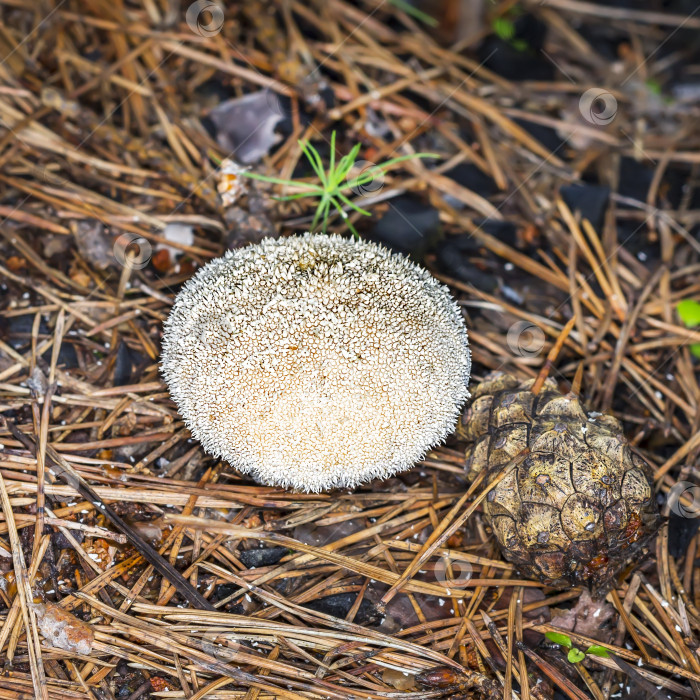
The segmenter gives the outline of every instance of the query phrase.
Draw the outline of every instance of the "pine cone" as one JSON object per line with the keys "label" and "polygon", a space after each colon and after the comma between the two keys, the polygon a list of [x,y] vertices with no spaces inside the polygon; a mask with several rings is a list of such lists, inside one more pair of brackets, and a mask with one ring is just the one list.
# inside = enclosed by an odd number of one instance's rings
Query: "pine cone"
{"label": "pine cone", "polygon": [[485,485],[497,476],[508,463],[529,447],[529,454],[488,493],[484,506],[485,521],[492,528],[504,556],[525,575],[557,588],[587,582],[595,588],[605,587],[657,530],[660,518],[654,497],[651,472],[647,463],[629,448],[619,421],[611,416],[586,412],[575,394],[562,395],[552,380],[548,378],[538,396],[529,391],[535,381],[520,381],[511,375],[499,374],[488,378],[478,386],[457,430],[458,436],[470,442],[466,452],[467,477],[471,482],[486,468]]}

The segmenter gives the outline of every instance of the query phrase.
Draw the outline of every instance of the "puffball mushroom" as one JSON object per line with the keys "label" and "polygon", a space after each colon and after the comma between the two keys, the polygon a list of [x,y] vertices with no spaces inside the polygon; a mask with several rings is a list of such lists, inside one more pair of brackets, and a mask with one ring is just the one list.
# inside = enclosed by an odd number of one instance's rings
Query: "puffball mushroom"
{"label": "puffball mushroom", "polygon": [[187,427],[207,452],[265,484],[315,492],[336,487],[352,487],[374,478],[384,478],[411,467],[453,430],[461,408],[469,395],[470,354],[462,314],[446,288],[409,259],[369,242],[309,233],[302,236],[272,239],[231,251],[204,266],[182,289],[165,324],[161,370]]}

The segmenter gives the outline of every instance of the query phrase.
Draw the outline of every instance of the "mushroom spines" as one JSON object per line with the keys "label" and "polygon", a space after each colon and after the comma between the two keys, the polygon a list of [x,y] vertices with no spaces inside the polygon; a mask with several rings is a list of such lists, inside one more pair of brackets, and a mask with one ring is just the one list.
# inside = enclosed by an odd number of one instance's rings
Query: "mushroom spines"
{"label": "mushroom spines", "polygon": [[164,328],[162,371],[187,426],[208,452],[266,483],[313,491],[356,484],[407,469],[451,432],[468,393],[470,362],[466,331],[459,308],[445,287],[414,263],[376,244],[333,236],[307,234],[283,239],[264,239],[261,243],[232,251],[202,268],[181,290]]}

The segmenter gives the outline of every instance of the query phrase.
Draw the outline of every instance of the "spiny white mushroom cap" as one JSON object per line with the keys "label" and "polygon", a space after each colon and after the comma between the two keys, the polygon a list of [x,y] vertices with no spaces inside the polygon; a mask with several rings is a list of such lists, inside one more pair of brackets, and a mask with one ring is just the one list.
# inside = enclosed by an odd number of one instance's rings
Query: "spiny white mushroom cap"
{"label": "spiny white mushroom cap", "polygon": [[409,468],[453,430],[459,412],[469,393],[470,356],[464,319],[447,289],[416,264],[375,244],[332,236],[309,234],[281,239],[266,239],[258,244],[234,250],[204,266],[181,290],[165,325],[161,370],[190,431],[208,452],[264,483],[315,492],[334,487],[348,487]]}

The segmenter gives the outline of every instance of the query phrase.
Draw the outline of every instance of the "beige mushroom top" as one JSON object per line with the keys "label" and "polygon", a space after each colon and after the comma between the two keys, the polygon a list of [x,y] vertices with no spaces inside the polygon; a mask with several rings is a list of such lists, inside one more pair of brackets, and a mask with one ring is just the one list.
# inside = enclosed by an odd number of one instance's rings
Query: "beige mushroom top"
{"label": "beige mushroom top", "polygon": [[333,236],[309,234],[270,240],[232,251],[204,266],[182,289],[165,324],[161,370],[187,426],[208,452],[266,484],[317,492],[334,487],[351,487],[374,478],[384,478],[410,467],[451,432],[468,393],[470,357],[463,318],[449,291],[422,268],[376,244]]}

